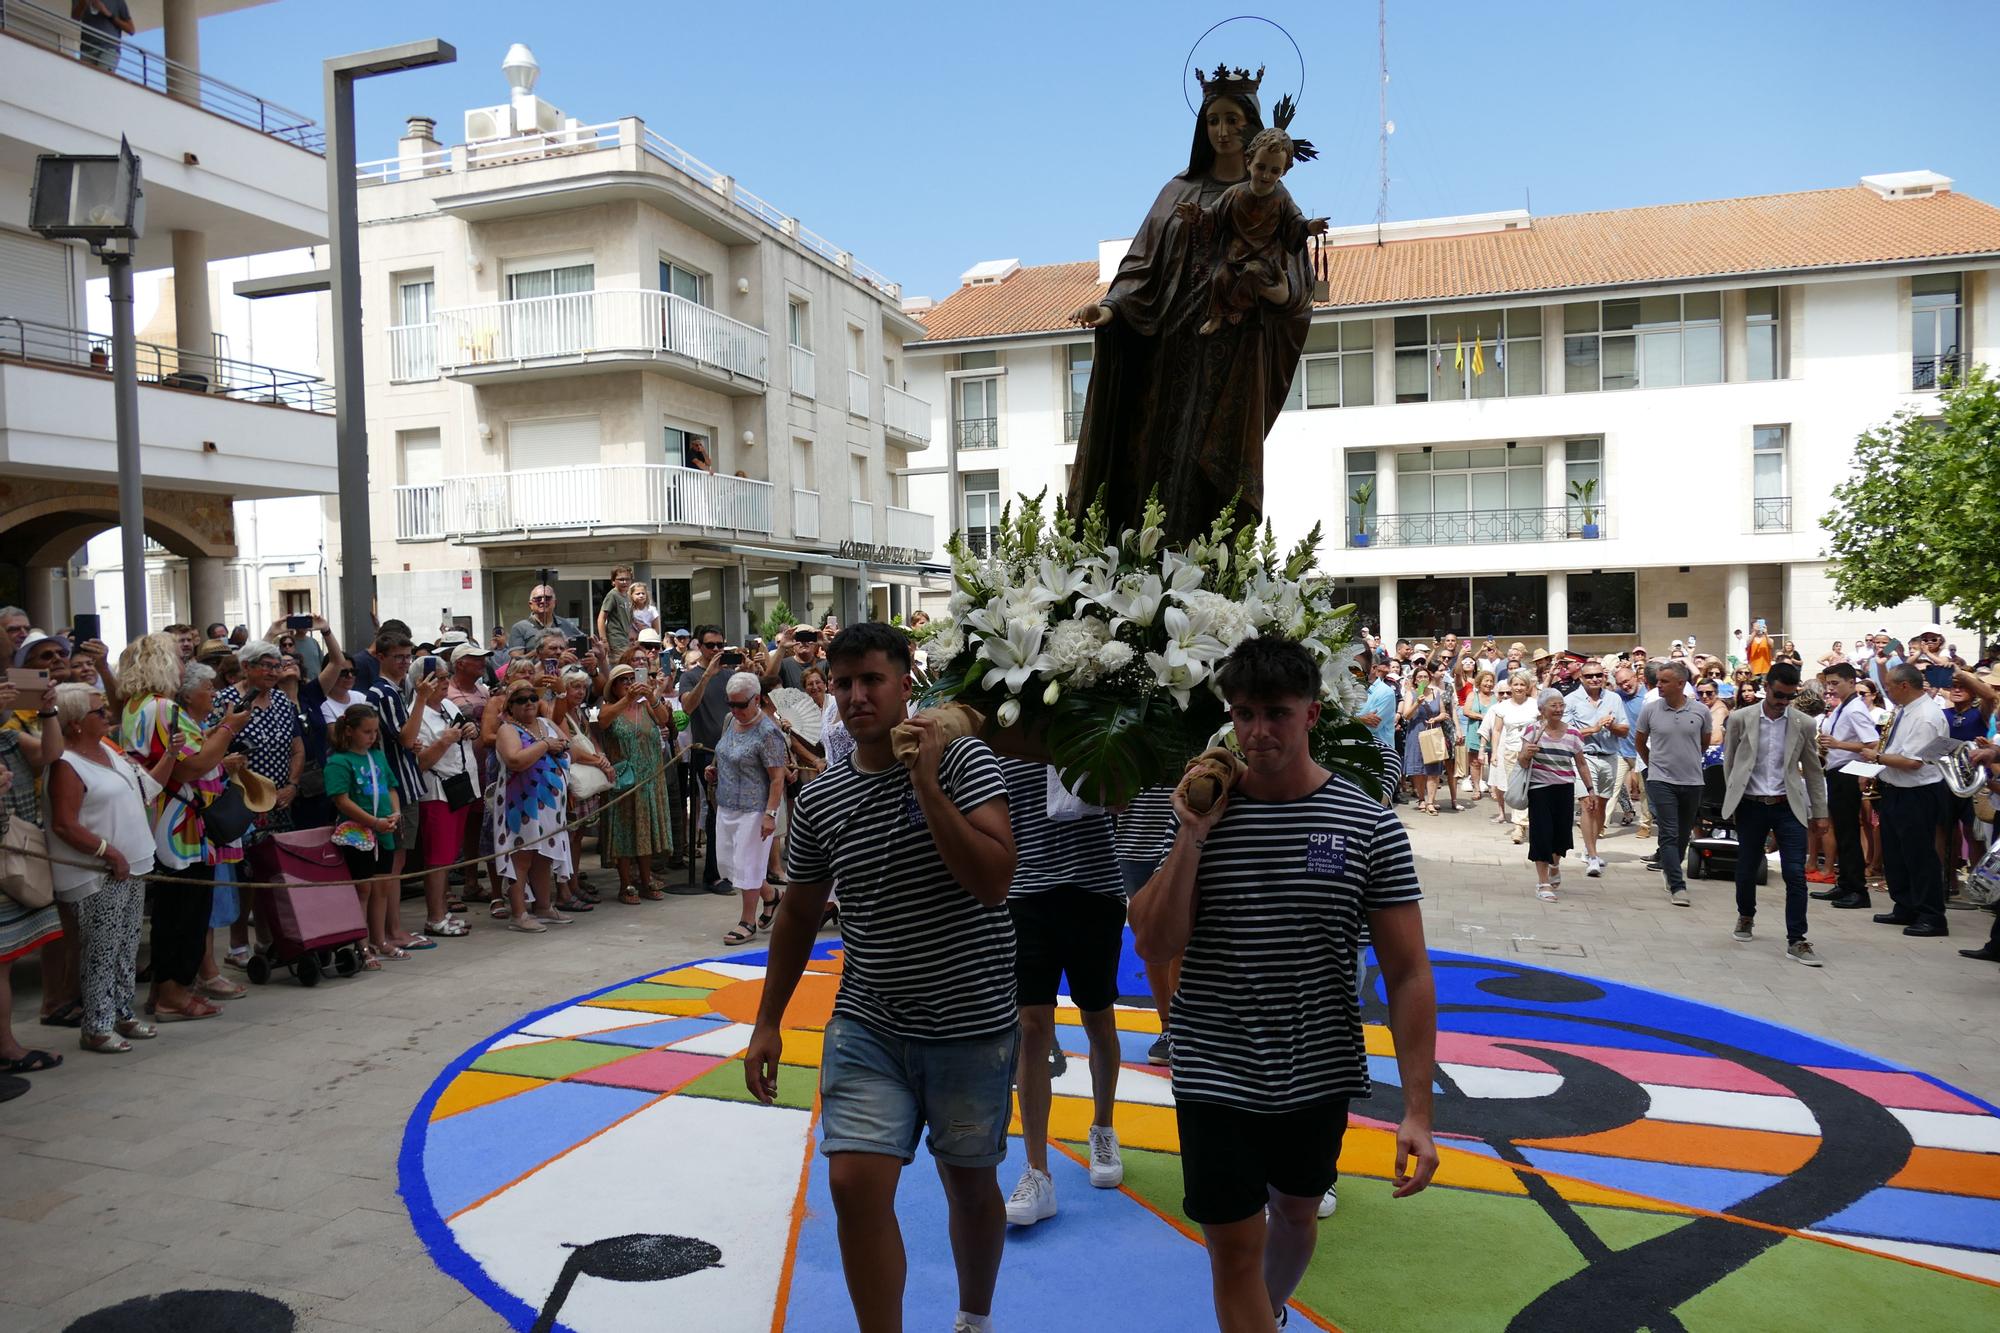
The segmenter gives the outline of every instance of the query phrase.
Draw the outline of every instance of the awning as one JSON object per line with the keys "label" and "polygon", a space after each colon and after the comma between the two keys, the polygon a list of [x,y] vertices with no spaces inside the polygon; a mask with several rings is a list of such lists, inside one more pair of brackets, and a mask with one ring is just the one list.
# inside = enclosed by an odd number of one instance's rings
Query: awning
{"label": "awning", "polygon": [[729,542],[682,541],[682,549],[818,566],[837,574],[861,573],[904,576],[891,580],[921,586],[923,581],[930,578],[950,579],[949,565],[934,563],[896,563],[859,560],[820,550],[793,550]]}

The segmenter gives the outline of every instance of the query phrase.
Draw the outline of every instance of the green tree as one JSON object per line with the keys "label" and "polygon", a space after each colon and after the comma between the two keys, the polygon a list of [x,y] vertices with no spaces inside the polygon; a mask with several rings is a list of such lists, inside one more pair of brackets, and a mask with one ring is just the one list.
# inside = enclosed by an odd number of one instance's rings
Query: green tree
{"label": "green tree", "polygon": [[2000,626],[2000,385],[1985,366],[1974,366],[1965,378],[1940,390],[1938,415],[1924,416],[1910,409],[1863,433],[1856,441],[1853,475],[1834,489],[1834,507],[1819,520],[1830,537],[1831,572],[1839,605],[1852,608],[1886,607],[1917,598],[1952,607],[1957,619],[1988,632]]}

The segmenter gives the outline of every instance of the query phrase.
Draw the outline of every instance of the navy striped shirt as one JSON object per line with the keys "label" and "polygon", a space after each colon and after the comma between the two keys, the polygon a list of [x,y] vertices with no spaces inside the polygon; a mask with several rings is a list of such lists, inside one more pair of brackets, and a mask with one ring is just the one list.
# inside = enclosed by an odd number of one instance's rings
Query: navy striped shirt
{"label": "navy striped shirt", "polygon": [[1007,789],[1010,817],[1018,861],[1009,896],[1021,896],[1071,886],[1123,897],[1123,886],[1116,863],[1109,815],[1098,810],[1071,821],[1052,821],[1048,816],[1048,786],[1051,770],[1047,765],[1008,758],[1000,761]]}
{"label": "navy striped shirt", "polygon": [[1168,838],[1172,827],[1172,785],[1143,788],[1116,817],[1114,843],[1119,860],[1145,863],[1149,871],[1157,867],[1163,840]]}
{"label": "navy striped shirt", "polygon": [[[1171,1059],[1175,1097],[1262,1112],[1284,1111],[1339,1098],[1364,1099],[1371,1091],[1355,987],[1356,959],[1365,912],[1422,900],[1406,830],[1396,816],[1347,780],[1332,775],[1322,786],[1300,800],[1268,803],[1235,791],[1223,816],[1209,832],[1196,872],[1197,910],[1172,1006]],[[1171,846],[1172,833],[1159,847],[1162,858]]]}
{"label": "navy striped shirt", "polygon": [[[907,769],[899,764],[877,774],[859,770],[851,754],[799,789],[795,800],[786,856],[788,878],[795,883],[831,882],[840,904],[845,963],[834,1012],[888,1035],[915,1041],[959,1041],[996,1037],[1017,1024],[1013,926],[1005,903],[986,907],[957,883],[937,850]],[[945,747],[940,766],[940,784],[955,806],[965,813],[1008,794],[999,762],[983,741],[962,736]]]}

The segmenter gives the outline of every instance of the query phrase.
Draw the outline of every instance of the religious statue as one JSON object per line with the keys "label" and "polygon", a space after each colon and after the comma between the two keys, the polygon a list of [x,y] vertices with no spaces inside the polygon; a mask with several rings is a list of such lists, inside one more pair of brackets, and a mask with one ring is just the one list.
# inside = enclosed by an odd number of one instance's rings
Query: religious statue
{"label": "religious statue", "polygon": [[[1205,535],[1224,505],[1236,500],[1236,522],[1259,522],[1263,513],[1263,442],[1286,400],[1310,324],[1314,281],[1304,238],[1324,230],[1325,219],[1305,221],[1278,180],[1293,159],[1310,160],[1310,143],[1266,134],[1258,96],[1263,73],[1220,66],[1211,75],[1196,74],[1203,94],[1186,171],[1169,180],[1149,210],[1102,300],[1073,311],[1071,322],[1096,329],[1093,365],[1069,504],[1080,515],[1102,491],[1111,533],[1137,526],[1148,495],[1157,487],[1165,512],[1165,541],[1172,546]],[[1251,163],[1261,157],[1268,180],[1260,182]],[[1292,108],[1288,97],[1276,109],[1288,123]]]}

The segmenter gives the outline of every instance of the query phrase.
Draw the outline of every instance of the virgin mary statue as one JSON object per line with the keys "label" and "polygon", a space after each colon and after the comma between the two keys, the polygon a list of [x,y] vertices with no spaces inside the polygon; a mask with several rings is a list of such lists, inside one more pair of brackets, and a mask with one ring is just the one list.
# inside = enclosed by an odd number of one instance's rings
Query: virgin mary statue
{"label": "virgin mary statue", "polygon": [[1281,282],[1266,289],[1254,315],[1205,335],[1196,332],[1207,316],[1209,271],[1217,248],[1174,212],[1184,200],[1208,207],[1229,185],[1246,178],[1245,147],[1264,123],[1258,98],[1260,75],[1220,70],[1205,82],[1187,169],[1168,181],[1145,216],[1102,301],[1075,310],[1070,321],[1095,328],[1094,358],[1069,504],[1080,515],[1102,489],[1111,533],[1137,526],[1148,494],[1157,486],[1165,509],[1166,542],[1176,545],[1206,533],[1223,505],[1237,498],[1237,523],[1262,521],[1263,443],[1288,394],[1310,323],[1313,279],[1304,253],[1287,257]]}

